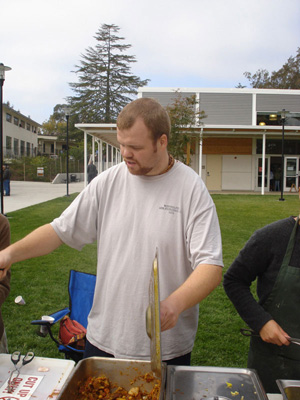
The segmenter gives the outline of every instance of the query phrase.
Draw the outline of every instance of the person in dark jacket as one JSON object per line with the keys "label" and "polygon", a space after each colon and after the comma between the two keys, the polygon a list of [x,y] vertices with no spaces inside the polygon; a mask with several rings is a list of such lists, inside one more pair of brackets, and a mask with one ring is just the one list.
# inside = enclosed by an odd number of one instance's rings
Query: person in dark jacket
{"label": "person in dark jacket", "polygon": [[[289,341],[292,336],[300,339],[300,238],[299,217],[292,216],[270,224],[255,232],[251,237],[232,264],[225,275],[223,284],[225,291],[240,315],[248,326],[251,337],[248,358],[248,367],[256,370],[267,393],[279,393],[279,389],[276,383],[276,379],[300,379],[300,346]],[[251,291],[251,285],[257,278],[257,302]]]}
{"label": "person in dark jacket", "polygon": [[3,185],[5,193],[6,196],[10,196],[10,184],[11,172],[8,166],[6,165],[7,166],[3,166]]}
{"label": "person in dark jacket", "polygon": [[96,166],[92,163],[94,162],[90,161],[87,168],[88,179],[88,183],[90,183],[92,180],[93,179],[97,176],[98,172]]}

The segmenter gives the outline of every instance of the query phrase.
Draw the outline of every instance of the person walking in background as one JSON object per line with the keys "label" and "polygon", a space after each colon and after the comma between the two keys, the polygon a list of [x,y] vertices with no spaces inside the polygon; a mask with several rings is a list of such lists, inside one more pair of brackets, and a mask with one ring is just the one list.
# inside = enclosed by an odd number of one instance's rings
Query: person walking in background
{"label": "person walking in background", "polygon": [[4,165],[6,166],[3,166],[3,187],[5,192],[5,196],[10,196],[10,184],[11,172],[8,165]]}
{"label": "person walking in background", "polygon": [[[300,346],[289,341],[290,337],[300,338],[300,309],[299,305],[300,283],[300,238],[299,217],[289,217],[267,225],[254,233],[241,251],[224,276],[223,286],[228,296],[242,318],[250,328],[251,339],[248,357],[248,367],[256,370],[267,393],[280,393],[275,379],[300,379]],[[254,297],[250,288],[252,283],[257,279],[257,287],[258,303]]]}
{"label": "person walking in background", "polygon": [[281,182],[281,168],[279,168],[281,167],[277,168],[274,175],[275,181],[275,191],[279,191],[281,190],[280,186]]}
{"label": "person walking in background", "polygon": [[274,182],[274,174],[272,170],[270,170],[270,191],[274,191],[275,187]]}
{"label": "person walking in background", "polygon": [[87,169],[88,179],[88,184],[96,177],[98,173],[97,169],[92,160],[91,160],[88,165]]}
{"label": "person walking in background", "polygon": [[[0,353],[8,353],[8,349],[7,340],[4,324],[3,318],[1,313],[1,309],[4,302],[9,294],[10,290],[10,281],[11,271],[7,271],[9,272],[4,279],[0,281]],[[0,214],[0,250],[4,249],[10,245],[10,226],[7,218],[2,214]]]}

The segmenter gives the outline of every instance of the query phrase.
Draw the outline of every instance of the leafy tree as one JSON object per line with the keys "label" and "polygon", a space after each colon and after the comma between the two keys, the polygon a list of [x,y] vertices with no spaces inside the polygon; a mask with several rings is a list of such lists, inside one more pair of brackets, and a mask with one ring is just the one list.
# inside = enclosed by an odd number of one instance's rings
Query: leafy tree
{"label": "leafy tree", "polygon": [[171,123],[171,133],[168,146],[169,152],[177,159],[189,165],[189,161],[187,155],[187,147],[191,144],[193,137],[190,129],[201,125],[201,119],[205,118],[206,116],[204,111],[196,111],[197,100],[195,95],[185,97],[177,91],[176,96],[173,103],[167,106],[166,109],[170,117]]}
{"label": "leafy tree", "polygon": [[287,61],[278,71],[274,71],[270,73],[265,69],[260,69],[252,75],[249,71],[244,73],[245,77],[249,80],[252,87],[255,88],[264,88],[287,89],[300,89],[300,48],[298,48],[297,53],[295,57],[289,57]]}
{"label": "leafy tree", "polygon": [[58,104],[54,107],[53,112],[54,113],[50,116],[48,121],[43,122],[42,127],[42,133],[46,135],[57,135],[61,136],[65,135],[66,129],[66,124],[65,115],[63,111],[63,106],[62,104]]}
{"label": "leafy tree", "polygon": [[96,47],[87,47],[85,54],[81,55],[82,59],[80,65],[76,65],[76,72],[79,82],[69,84],[76,95],[68,97],[68,102],[71,104],[73,112],[78,115],[81,122],[99,123],[102,122],[108,123],[115,122],[118,114],[125,105],[133,99],[133,95],[137,95],[137,88],[146,85],[148,80],[142,80],[138,77],[131,74],[131,64],[136,62],[135,56],[124,54],[132,46],[121,42],[125,39],[116,35],[120,29],[119,26],[103,24],[94,37],[97,41]]}
{"label": "leafy tree", "polygon": [[[48,121],[45,121],[42,125],[42,133],[46,135],[56,135],[62,137],[66,136],[66,122],[65,107],[70,107],[65,104],[57,104],[53,110],[53,114],[50,116]],[[83,135],[81,131],[75,128],[75,124],[80,123],[78,115],[74,114],[72,111],[69,117],[69,136],[70,140],[76,141],[80,142],[83,141]]]}

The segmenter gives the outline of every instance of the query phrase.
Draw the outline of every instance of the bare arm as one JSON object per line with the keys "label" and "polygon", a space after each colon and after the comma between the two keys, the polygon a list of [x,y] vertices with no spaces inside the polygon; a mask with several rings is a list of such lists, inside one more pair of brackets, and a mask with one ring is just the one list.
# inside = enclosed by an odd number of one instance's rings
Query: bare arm
{"label": "bare arm", "polygon": [[161,329],[162,331],[170,329],[176,325],[180,313],[188,309],[201,302],[205,298],[221,283],[222,277],[222,267],[216,265],[200,264],[197,267],[183,284],[168,297],[161,302]]}
{"label": "bare arm", "polygon": [[0,253],[0,280],[2,280],[13,263],[40,256],[45,255],[53,251],[63,243],[49,223],[38,228],[19,241],[11,245],[2,251]]}

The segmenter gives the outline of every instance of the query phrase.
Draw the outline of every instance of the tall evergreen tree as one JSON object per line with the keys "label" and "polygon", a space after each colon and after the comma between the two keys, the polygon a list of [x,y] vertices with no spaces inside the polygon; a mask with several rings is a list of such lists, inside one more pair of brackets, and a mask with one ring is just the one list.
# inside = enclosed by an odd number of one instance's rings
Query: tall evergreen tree
{"label": "tall evergreen tree", "polygon": [[118,114],[125,105],[132,100],[137,93],[138,87],[147,85],[149,79],[143,80],[131,73],[131,64],[136,62],[135,56],[123,54],[132,46],[129,44],[122,44],[124,38],[117,36],[120,29],[119,26],[103,24],[94,37],[97,41],[96,47],[87,47],[85,54],[81,55],[82,59],[80,65],[76,65],[76,73],[78,77],[78,82],[69,84],[76,95],[68,97],[68,102],[72,107],[72,112],[78,114],[79,118],[81,122],[99,123],[103,122],[108,123],[115,122]]}

